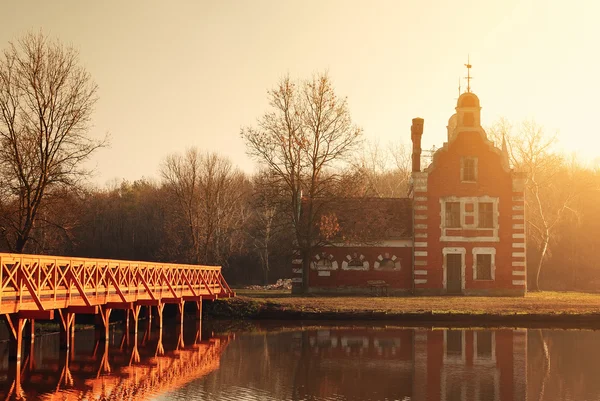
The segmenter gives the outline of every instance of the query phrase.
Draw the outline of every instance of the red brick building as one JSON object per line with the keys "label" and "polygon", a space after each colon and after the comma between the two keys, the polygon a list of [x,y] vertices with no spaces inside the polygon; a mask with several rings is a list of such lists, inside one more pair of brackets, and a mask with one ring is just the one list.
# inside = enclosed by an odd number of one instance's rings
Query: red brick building
{"label": "red brick building", "polygon": [[318,330],[298,332],[297,351],[304,366],[298,368],[295,382],[299,389],[299,398],[306,399],[315,395],[328,399],[373,399],[372,393],[376,391],[377,399],[461,401],[473,400],[500,401],[518,401],[527,399],[527,374],[528,342],[526,329],[498,329],[490,330],[385,328],[372,328],[322,328]]}
{"label": "red brick building", "polygon": [[[378,240],[367,243],[353,243],[345,241],[316,249],[311,260],[308,282],[311,292],[367,292],[374,281],[385,282],[391,293],[488,295],[525,295],[526,289],[525,222],[524,194],[525,174],[511,170],[505,145],[502,149],[495,147],[480,124],[480,105],[478,97],[469,91],[459,97],[455,113],[448,122],[448,141],[434,153],[431,165],[421,170],[421,137],[423,133],[423,119],[415,118],[411,130],[413,153],[412,185],[407,198],[397,199],[361,200],[365,206],[363,216],[389,216],[375,224],[385,235]],[[301,260],[293,260],[293,285],[300,287],[302,280]],[[356,225],[361,216],[355,213],[340,219],[341,229]]]}

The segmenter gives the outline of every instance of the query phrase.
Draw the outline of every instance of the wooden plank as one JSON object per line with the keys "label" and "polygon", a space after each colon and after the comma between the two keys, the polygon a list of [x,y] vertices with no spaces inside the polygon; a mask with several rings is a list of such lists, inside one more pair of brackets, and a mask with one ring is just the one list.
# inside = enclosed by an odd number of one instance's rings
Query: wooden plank
{"label": "wooden plank", "polygon": [[18,313],[20,319],[46,320],[54,320],[54,310],[20,310]]}
{"label": "wooden plank", "polygon": [[158,306],[160,302],[159,300],[155,299],[145,299],[141,300],[137,300],[135,303],[137,304],[135,305],[146,306]]}
{"label": "wooden plank", "polygon": [[70,313],[83,314],[98,314],[99,309],[99,305],[94,305],[92,306],[69,306],[68,308],[68,312]]}
{"label": "wooden plank", "polygon": [[134,307],[134,302],[107,302],[105,306],[106,306],[107,309],[133,309]]}
{"label": "wooden plank", "polygon": [[162,303],[171,304],[180,304],[185,301],[184,300],[183,298],[176,298],[169,297],[165,298],[162,298],[161,301]]}

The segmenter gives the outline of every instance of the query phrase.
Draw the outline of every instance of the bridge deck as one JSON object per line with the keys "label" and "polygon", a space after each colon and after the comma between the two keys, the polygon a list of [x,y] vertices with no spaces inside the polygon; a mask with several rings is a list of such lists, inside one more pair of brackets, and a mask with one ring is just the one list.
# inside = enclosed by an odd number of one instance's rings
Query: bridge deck
{"label": "bridge deck", "polygon": [[235,296],[223,277],[220,266],[208,266],[130,261],[0,253],[0,314],[11,314],[20,312],[47,311],[72,307],[84,307],[109,306],[119,304],[124,308],[129,304],[150,304],[177,302],[184,300],[196,300]]}

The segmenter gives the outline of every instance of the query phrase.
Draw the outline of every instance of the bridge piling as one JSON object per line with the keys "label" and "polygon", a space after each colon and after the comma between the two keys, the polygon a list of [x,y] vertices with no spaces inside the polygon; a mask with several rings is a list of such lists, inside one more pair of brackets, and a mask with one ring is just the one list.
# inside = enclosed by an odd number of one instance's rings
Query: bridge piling
{"label": "bridge piling", "polygon": [[16,361],[20,363],[22,354],[23,346],[23,332],[27,319],[22,319],[17,317],[16,319],[7,321],[11,322],[13,327],[10,327],[11,334],[11,338],[9,344],[9,361]]}
{"label": "bridge piling", "polygon": [[109,326],[110,316],[112,309],[105,306],[99,307],[99,313],[95,317],[95,335],[97,340],[108,342],[109,340]]}
{"label": "bridge piling", "polygon": [[71,345],[72,338],[74,337],[74,332],[75,314],[70,312],[67,310],[58,309],[59,314],[60,318],[60,350],[66,350],[70,349]]}
{"label": "bridge piling", "polygon": [[125,333],[126,345],[129,346],[130,342],[130,310],[126,310],[125,313],[126,313],[125,326]]}
{"label": "bridge piling", "polygon": [[196,303],[197,307],[196,324],[196,333],[195,344],[196,344],[200,343],[201,339],[202,319],[202,298],[200,298]]}
{"label": "bridge piling", "polygon": [[183,340],[184,326],[184,321],[185,315],[184,313],[185,301],[183,300],[182,299],[178,305],[178,307],[179,327],[178,331],[179,333],[178,348],[183,348],[185,347],[184,338]]}
{"label": "bridge piling", "polygon": [[164,355],[164,348],[162,343],[163,335],[163,319],[164,303],[159,303],[157,307],[158,317],[158,341],[156,354],[159,355]]}
{"label": "bridge piling", "polygon": [[134,322],[133,321],[134,327],[134,342],[137,344],[139,318],[141,307],[139,304],[136,304],[133,309],[132,311],[132,315]]}

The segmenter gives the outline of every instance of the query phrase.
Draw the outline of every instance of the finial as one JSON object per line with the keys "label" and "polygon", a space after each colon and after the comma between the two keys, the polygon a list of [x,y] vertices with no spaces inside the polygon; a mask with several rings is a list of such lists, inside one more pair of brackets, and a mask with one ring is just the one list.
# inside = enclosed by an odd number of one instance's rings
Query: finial
{"label": "finial", "polygon": [[470,81],[473,77],[470,76],[470,70],[472,67],[472,65],[470,63],[470,55],[468,55],[468,61],[465,65],[467,68],[467,72],[468,74],[466,78],[467,80],[467,92],[471,92],[470,83]]}

